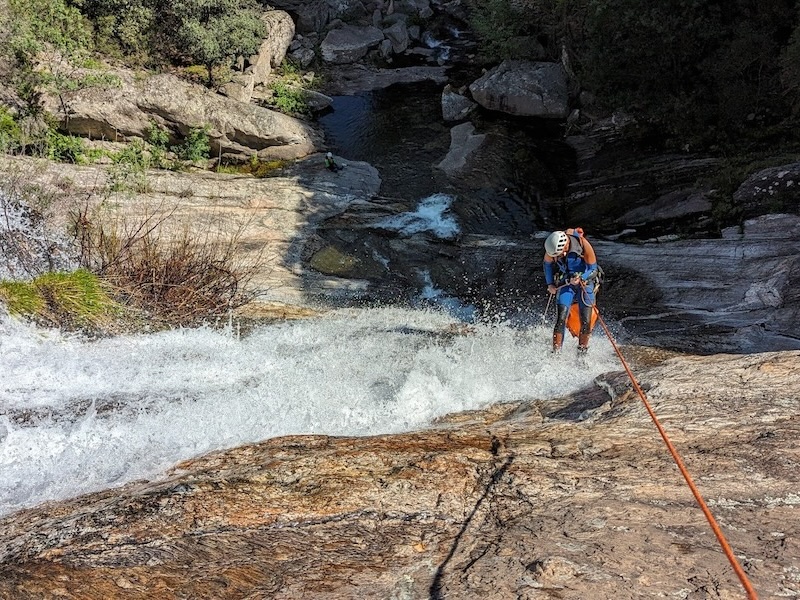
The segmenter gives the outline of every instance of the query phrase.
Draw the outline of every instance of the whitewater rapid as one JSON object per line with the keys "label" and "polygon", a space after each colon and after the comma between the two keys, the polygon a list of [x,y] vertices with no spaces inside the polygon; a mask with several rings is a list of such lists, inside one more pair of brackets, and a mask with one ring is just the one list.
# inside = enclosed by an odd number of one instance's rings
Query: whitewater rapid
{"label": "whitewater rapid", "polygon": [[503,322],[466,325],[448,313],[430,310],[381,308],[334,311],[319,318],[261,326],[245,337],[234,330],[186,329],[92,341],[28,326],[0,315],[0,515],[49,500],[63,499],[145,478],[152,480],[179,461],[215,450],[289,434],[366,435],[417,430],[446,413],[482,408],[496,402],[555,397],[587,385],[599,373],[618,368],[607,340],[595,334],[586,366],[577,366],[573,343],[558,357],[549,353],[550,326],[516,327]]}

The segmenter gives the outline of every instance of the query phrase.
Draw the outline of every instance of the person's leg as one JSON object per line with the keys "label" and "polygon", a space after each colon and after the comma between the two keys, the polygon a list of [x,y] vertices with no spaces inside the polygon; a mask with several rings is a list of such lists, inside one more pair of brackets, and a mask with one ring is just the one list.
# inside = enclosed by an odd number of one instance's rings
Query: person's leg
{"label": "person's leg", "polygon": [[579,295],[578,299],[581,327],[579,335],[578,346],[579,351],[584,352],[588,351],[589,340],[591,332],[591,319],[594,308],[594,299],[593,286],[586,286]]}
{"label": "person's leg", "polygon": [[566,327],[566,322],[570,307],[574,298],[574,293],[569,286],[559,289],[557,296],[557,306],[556,321],[553,332],[553,351],[556,352],[560,350],[562,346]]}

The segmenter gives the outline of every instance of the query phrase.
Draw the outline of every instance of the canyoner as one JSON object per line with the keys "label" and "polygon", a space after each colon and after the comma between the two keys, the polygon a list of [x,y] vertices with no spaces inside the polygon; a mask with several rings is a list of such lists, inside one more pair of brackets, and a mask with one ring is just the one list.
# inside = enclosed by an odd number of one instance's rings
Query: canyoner
{"label": "canyoner", "polygon": [[545,254],[543,262],[543,269],[549,295],[548,307],[554,296],[556,300],[556,320],[553,331],[552,346],[553,352],[559,352],[562,348],[565,332],[568,328],[573,337],[578,338],[578,352],[582,355],[588,351],[589,339],[597,319],[597,311],[595,307],[596,297],[603,275],[602,269],[598,266],[594,249],[584,235],[582,227],[553,231],[545,240]]}

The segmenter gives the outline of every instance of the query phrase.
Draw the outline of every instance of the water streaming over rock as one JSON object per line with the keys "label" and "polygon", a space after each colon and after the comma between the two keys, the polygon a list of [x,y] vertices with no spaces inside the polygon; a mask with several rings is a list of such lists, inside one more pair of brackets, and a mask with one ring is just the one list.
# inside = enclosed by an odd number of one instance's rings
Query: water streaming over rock
{"label": "water streaming over rock", "polygon": [[507,323],[464,323],[443,310],[381,308],[335,311],[320,318],[262,326],[243,338],[233,330],[191,329],[91,341],[26,326],[6,316],[0,322],[0,513],[122,484],[140,478],[153,478],[177,462],[209,451],[288,434],[367,435],[424,428],[439,416],[505,401],[558,396],[585,385],[614,364],[611,351],[604,339],[597,339],[587,366],[578,369],[572,351],[553,357],[548,350],[549,329],[512,327]]}

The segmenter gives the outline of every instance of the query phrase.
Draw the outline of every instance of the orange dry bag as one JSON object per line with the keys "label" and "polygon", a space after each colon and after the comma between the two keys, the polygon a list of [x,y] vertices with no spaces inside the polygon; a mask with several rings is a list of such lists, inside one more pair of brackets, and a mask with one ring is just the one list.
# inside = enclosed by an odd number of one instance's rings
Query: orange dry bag
{"label": "orange dry bag", "polygon": [[[579,310],[579,303],[573,303],[570,308],[566,323],[566,327],[574,337],[579,337],[581,326]],[[597,311],[592,307],[590,322],[590,333],[593,329],[597,320]]]}

